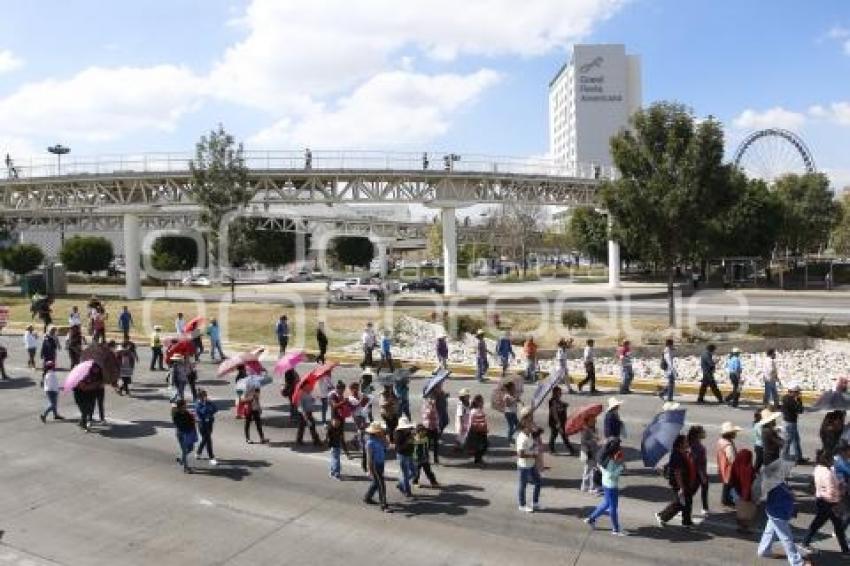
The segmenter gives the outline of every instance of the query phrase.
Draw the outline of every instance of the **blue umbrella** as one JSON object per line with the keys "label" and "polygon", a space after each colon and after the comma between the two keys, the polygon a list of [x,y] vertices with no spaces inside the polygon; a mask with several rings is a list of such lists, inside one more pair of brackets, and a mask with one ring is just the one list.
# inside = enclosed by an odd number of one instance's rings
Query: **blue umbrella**
{"label": "blue umbrella", "polygon": [[559,368],[551,373],[545,380],[538,383],[538,384],[533,395],[532,404],[533,409],[536,410],[543,403],[545,399],[554,388],[557,385],[562,381],[565,373],[562,368]]}
{"label": "blue umbrella", "polygon": [[451,371],[444,369],[437,369],[432,375],[432,376],[426,384],[423,390],[423,396],[428,396],[435,387],[447,379],[451,373]]}
{"label": "blue umbrella", "polygon": [[684,426],[686,409],[678,409],[669,411],[664,411],[655,416],[653,421],[645,428],[641,444],[641,454],[645,467],[655,467],[667,453],[671,451],[675,440]]}

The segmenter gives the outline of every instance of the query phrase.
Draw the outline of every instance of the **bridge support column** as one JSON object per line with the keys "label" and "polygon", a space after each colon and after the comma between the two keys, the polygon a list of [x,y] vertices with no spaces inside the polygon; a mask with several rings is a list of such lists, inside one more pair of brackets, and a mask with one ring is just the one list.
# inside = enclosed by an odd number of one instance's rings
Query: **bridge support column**
{"label": "bridge support column", "polygon": [[383,240],[377,240],[374,244],[377,251],[377,257],[379,264],[379,273],[382,280],[386,280],[388,273],[388,243]]}
{"label": "bridge support column", "polygon": [[295,259],[296,271],[303,269],[306,269],[307,252],[306,247],[306,233],[299,231],[294,232],[295,244]]}
{"label": "bridge support column", "polygon": [[125,268],[126,298],[130,300],[142,299],[140,268],[140,245],[139,218],[137,214],[126,213],[123,218],[123,229]]}
{"label": "bridge support column", "polygon": [[443,257],[444,289],[444,295],[452,295],[456,294],[458,290],[457,271],[457,230],[455,212],[456,209],[452,207],[441,208],[442,237]]}
{"label": "bridge support column", "polygon": [[620,247],[618,242],[614,239],[613,232],[613,222],[609,214],[608,219],[608,231],[609,235],[608,248],[608,270],[609,288],[615,289],[620,287],[620,270],[621,266],[620,253]]}

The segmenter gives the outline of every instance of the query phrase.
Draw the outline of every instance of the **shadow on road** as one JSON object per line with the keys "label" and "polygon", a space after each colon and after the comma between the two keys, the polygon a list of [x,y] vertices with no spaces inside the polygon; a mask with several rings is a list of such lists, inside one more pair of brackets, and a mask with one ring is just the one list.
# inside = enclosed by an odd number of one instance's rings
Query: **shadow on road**
{"label": "shadow on road", "polygon": [[[96,431],[102,436],[107,438],[124,439],[140,438],[152,436],[156,434],[156,421],[151,422],[145,421],[141,421],[128,424],[111,424],[107,428]],[[169,427],[174,427],[169,421]]]}
{"label": "shadow on road", "polygon": [[[482,491],[481,487],[462,484],[455,484],[432,490],[428,493],[418,492],[415,498],[408,500],[404,503],[400,504],[401,510],[406,516],[433,515],[442,515],[457,516],[467,514],[469,508],[490,506],[490,500],[470,495],[469,491]],[[388,482],[388,488],[395,483]]]}
{"label": "shadow on road", "polygon": [[666,527],[648,526],[644,526],[628,531],[631,536],[657,540],[663,540],[672,543],[691,543],[708,541],[715,537],[701,529],[692,530],[688,530],[682,527],[671,525]]}
{"label": "shadow on road", "polygon": [[672,490],[668,487],[659,485],[647,484],[631,485],[620,488],[620,497],[628,497],[643,501],[660,503],[669,502],[672,496]]}
{"label": "shadow on road", "polygon": [[36,385],[35,381],[27,377],[16,377],[4,380],[0,380],[0,390],[8,389],[9,390],[16,389],[20,389],[32,387]]}

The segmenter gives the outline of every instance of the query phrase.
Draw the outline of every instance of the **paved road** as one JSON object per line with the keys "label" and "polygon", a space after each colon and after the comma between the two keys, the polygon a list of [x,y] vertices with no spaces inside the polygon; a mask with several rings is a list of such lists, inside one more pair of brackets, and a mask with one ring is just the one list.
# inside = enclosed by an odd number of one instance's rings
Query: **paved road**
{"label": "paved road", "polygon": [[[658,407],[657,399],[632,395],[622,409],[633,437],[627,442],[631,468],[622,485],[621,520],[631,537],[611,537],[606,519],[600,520],[600,529],[592,532],[580,521],[598,500],[577,490],[581,462],[564,454],[551,457],[542,498],[543,510],[530,516],[516,511],[515,463],[505,442],[502,416],[490,415],[493,444],[486,469],[478,469],[448,450],[436,472],[444,489],[420,491],[406,502],[393,487],[389,491],[395,514],[386,515],[361,503],[366,484],[357,461],[344,462],[345,482],[328,480],[326,452],[293,446],[294,431],[288,422],[288,409],[272,387],[266,389],[264,417],[271,445],[247,445],[231,410],[220,413],[215,434],[218,468],[199,463],[196,475],[183,475],[175,462],[176,447],[162,373],[139,372],[132,399],[107,393],[107,423],[86,434],[70,421],[41,423],[35,415],[43,403],[36,377],[22,368],[23,354],[16,338],[8,340],[12,381],[0,383],[0,528],[5,531],[0,546],[0,565],[224,565],[305,564],[435,565],[596,564],[605,559],[606,564],[777,564],[754,559],[757,535],[738,536],[729,513],[712,515],[693,533],[676,526],[656,527],[652,516],[669,498],[663,480],[637,463],[635,435]],[[690,419],[708,425],[710,438],[716,437],[718,421],[729,419],[748,427],[750,410],[688,406]],[[214,366],[205,361],[201,369],[201,382],[223,406],[233,406],[230,382],[214,377]],[[822,550],[818,564],[841,564],[834,539],[824,538],[815,543]],[[820,417],[813,415],[801,421],[805,447],[811,452]],[[812,500],[802,493],[803,503],[797,527],[809,524]],[[68,418],[77,415],[69,396],[61,396],[61,409]],[[811,468],[803,467],[794,481],[802,491]],[[574,407],[602,398],[570,397]],[[712,505],[719,511],[719,487],[712,487]],[[354,369],[341,369],[338,378],[353,379]],[[448,384],[453,397],[466,382]],[[470,385],[486,394],[488,386]],[[388,475],[395,476],[396,468],[391,462]]]}

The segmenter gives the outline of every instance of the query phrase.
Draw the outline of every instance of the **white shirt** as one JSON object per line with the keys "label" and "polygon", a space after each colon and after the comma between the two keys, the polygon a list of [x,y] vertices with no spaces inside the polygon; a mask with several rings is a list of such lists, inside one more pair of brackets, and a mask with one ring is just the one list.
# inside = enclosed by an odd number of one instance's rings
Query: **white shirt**
{"label": "white shirt", "polygon": [[665,371],[665,375],[676,374],[675,362],[675,358],[672,349],[666,346],[663,353],[663,358],[667,364],[667,370]]}
{"label": "white shirt", "polygon": [[778,377],[778,371],[775,359],[766,356],[764,364],[764,382],[773,382],[777,381]]}
{"label": "white shirt", "polygon": [[363,332],[362,339],[362,343],[364,347],[374,347],[376,344],[376,337],[374,331],[368,329]]}
{"label": "white shirt", "polygon": [[186,323],[184,319],[180,318],[179,318],[175,320],[175,329],[178,334],[183,334],[184,332],[185,325]]}
{"label": "white shirt", "polygon": [[517,468],[526,469],[534,467],[536,463],[536,457],[521,457],[520,454],[524,451],[526,454],[535,452],[534,442],[530,434],[520,431],[516,438],[517,462]]}
{"label": "white shirt", "polygon": [[59,382],[55,370],[50,370],[45,374],[44,379],[44,391],[49,392],[55,392],[59,391]]}
{"label": "white shirt", "polygon": [[593,349],[591,346],[587,346],[584,348],[583,355],[583,361],[586,362],[592,362],[594,359],[594,354]]}
{"label": "white shirt", "polygon": [[69,326],[81,326],[81,317],[79,312],[71,312],[68,319],[69,321]]}
{"label": "white shirt", "polygon": [[23,334],[23,339],[26,349],[38,349],[38,338],[35,332],[30,332],[28,331]]}

